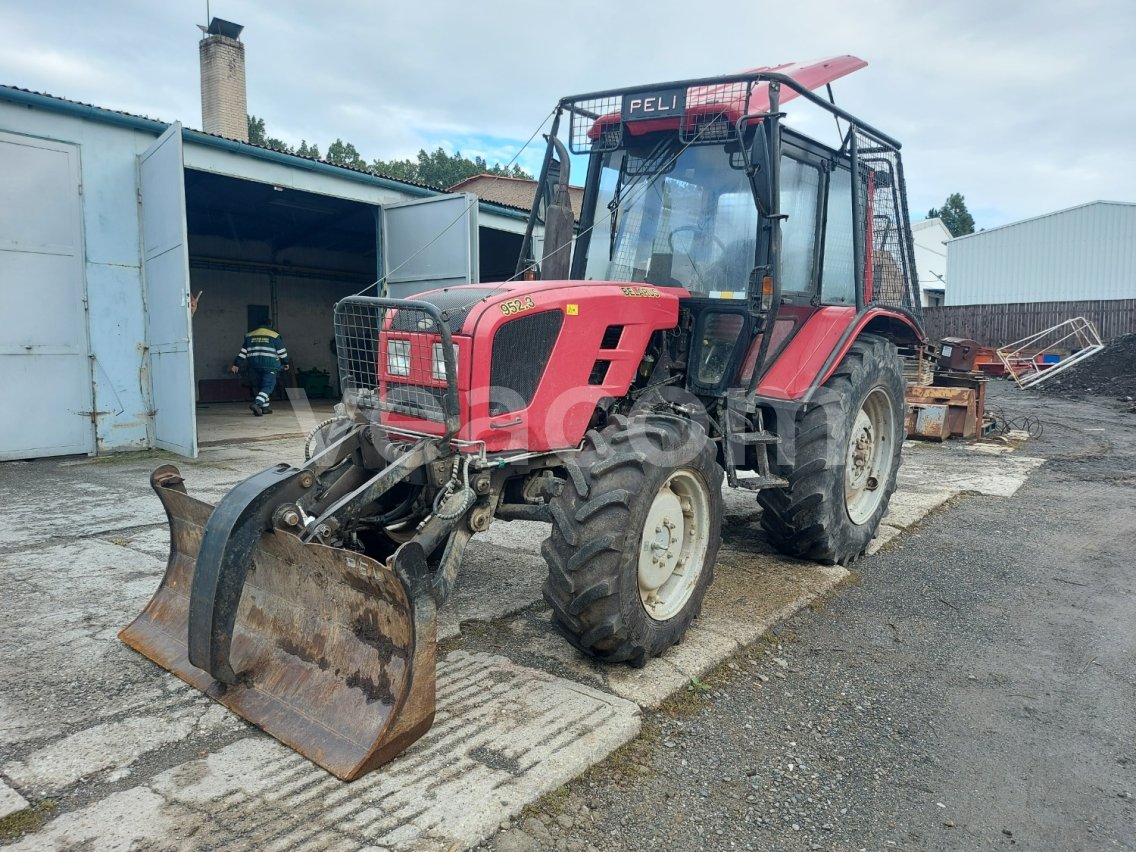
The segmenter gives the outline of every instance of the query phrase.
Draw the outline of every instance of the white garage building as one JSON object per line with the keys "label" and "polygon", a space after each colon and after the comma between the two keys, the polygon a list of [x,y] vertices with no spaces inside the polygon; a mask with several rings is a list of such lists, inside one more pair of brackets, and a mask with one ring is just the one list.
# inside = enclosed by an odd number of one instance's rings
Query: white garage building
{"label": "white garage building", "polygon": [[946,302],[947,306],[1028,303],[1121,300],[1136,299],[1136,203],[1096,201],[956,238],[947,243]]}
{"label": "white garage building", "polygon": [[[151,448],[192,456],[197,454],[196,401],[217,390],[247,328],[266,317],[274,318],[297,368],[335,371],[332,347],[332,305],[394,269],[387,286],[396,296],[450,283],[501,280],[512,274],[526,224],[524,212],[279,152],[163,122],[9,87],[0,89],[0,460]],[[203,292],[196,315],[191,317],[189,294]],[[414,256],[444,229],[444,236]]]}

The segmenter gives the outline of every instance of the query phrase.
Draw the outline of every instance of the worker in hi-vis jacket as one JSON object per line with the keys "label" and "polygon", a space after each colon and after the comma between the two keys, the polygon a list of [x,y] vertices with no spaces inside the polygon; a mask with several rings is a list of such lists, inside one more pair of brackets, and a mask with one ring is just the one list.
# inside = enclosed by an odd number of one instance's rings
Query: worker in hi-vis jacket
{"label": "worker in hi-vis jacket", "polygon": [[270,397],[275,387],[278,373],[289,369],[289,357],[281,336],[267,323],[248,332],[231,368],[232,374],[237,374],[242,366],[247,366],[254,386],[258,391],[250,409],[255,416],[272,413],[270,405]]}

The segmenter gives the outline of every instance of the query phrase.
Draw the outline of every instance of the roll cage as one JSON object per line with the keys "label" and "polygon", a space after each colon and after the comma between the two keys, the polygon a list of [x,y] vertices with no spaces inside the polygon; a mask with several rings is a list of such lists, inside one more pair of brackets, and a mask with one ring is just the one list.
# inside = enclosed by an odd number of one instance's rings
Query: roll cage
{"label": "roll cage", "polygon": [[[565,97],[557,105],[550,136],[557,137],[566,118],[569,150],[589,157],[583,202],[576,231],[570,278],[584,279],[592,243],[607,240],[610,217],[600,216],[601,172],[616,151],[651,150],[655,139],[672,139],[668,152],[684,152],[696,146],[718,146],[734,160],[740,157],[752,190],[757,230],[753,265],[748,277],[717,298],[744,299],[754,333],[773,326],[783,305],[854,305],[858,314],[880,307],[905,315],[916,329],[922,326],[899,142],[815,93],[791,76],[769,70],[608,90]],[[783,125],[782,103],[798,96],[845,123],[839,148],[830,148]],[[532,235],[552,194],[547,189],[561,167],[550,142],[541,170],[537,199],[530,214],[517,272],[536,271]],[[765,334],[756,364],[769,366],[768,338]],[[751,391],[765,370],[754,370]],[[657,165],[665,167],[668,158],[659,156]],[[660,167],[651,182],[667,173]]]}

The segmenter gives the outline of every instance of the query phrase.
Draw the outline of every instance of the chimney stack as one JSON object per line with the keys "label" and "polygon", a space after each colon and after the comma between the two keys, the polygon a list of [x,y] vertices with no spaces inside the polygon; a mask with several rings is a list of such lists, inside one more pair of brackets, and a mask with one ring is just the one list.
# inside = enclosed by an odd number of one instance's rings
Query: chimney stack
{"label": "chimney stack", "polygon": [[248,133],[245,70],[245,46],[239,39],[243,26],[218,18],[212,18],[208,27],[199,27],[205,35],[199,43],[202,110],[202,125],[205,132],[248,142]]}

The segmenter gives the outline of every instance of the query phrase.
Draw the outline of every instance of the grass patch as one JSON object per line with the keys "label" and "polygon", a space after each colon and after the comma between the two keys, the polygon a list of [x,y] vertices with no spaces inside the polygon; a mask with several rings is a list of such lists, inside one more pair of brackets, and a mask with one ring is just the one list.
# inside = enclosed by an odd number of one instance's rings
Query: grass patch
{"label": "grass patch", "polygon": [[536,801],[525,806],[516,821],[519,825],[530,817],[537,817],[541,812],[553,817],[564,809],[570,797],[570,788],[577,782],[573,780],[546,794]]}
{"label": "grass patch", "polygon": [[710,692],[728,682],[737,671],[729,667],[732,662],[736,667],[743,652],[738,652],[725,659],[702,675],[690,678],[685,688],[679,690],[667,698],[659,705],[658,713],[674,718],[691,718],[703,709]]}
{"label": "grass patch", "polygon": [[579,779],[585,783],[590,780],[601,780],[615,776],[623,778],[637,778],[654,774],[653,762],[661,740],[661,726],[656,714],[644,717],[639,736],[614,751],[603,761],[588,769]]}
{"label": "grass patch", "polygon": [[738,656],[744,656],[749,650],[778,651],[782,645],[796,642],[799,638],[795,631],[780,623],[772,626],[752,643],[741,650]]}
{"label": "grass patch", "polygon": [[660,723],[653,714],[644,718],[638,737],[615,750],[602,761],[590,767],[577,777],[525,807],[516,821],[519,825],[530,817],[538,817],[543,814],[553,818],[565,810],[574,794],[583,798],[584,791],[590,784],[607,782],[617,779],[639,779],[654,774],[653,762],[661,740]]}
{"label": "grass patch", "polygon": [[811,613],[821,613],[827,610],[828,606],[828,595],[819,595],[809,602],[806,607]]}
{"label": "grass patch", "polygon": [[12,841],[23,835],[36,832],[42,827],[55,807],[55,802],[51,800],[44,800],[34,805],[12,814],[0,820],[0,842]]}
{"label": "grass patch", "polygon": [[456,650],[464,649],[465,638],[460,634],[437,642],[437,656],[442,656]]}
{"label": "grass patch", "polygon": [[493,623],[482,620],[471,619],[460,624],[460,636],[478,639],[485,639],[495,635],[497,629]]}

